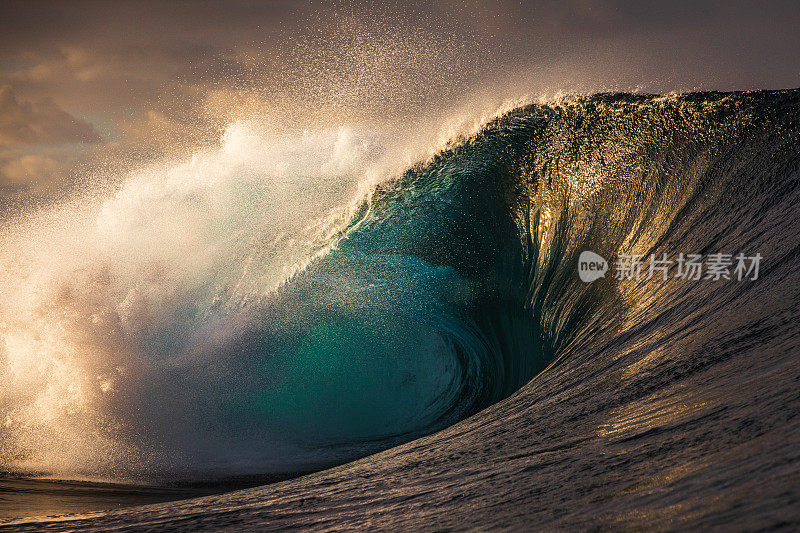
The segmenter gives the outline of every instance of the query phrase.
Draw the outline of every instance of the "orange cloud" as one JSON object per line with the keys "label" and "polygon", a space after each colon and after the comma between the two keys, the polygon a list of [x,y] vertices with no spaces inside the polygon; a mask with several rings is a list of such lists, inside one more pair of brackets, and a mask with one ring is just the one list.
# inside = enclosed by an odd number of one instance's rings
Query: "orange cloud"
{"label": "orange cloud", "polygon": [[51,176],[59,167],[58,162],[51,157],[37,154],[27,154],[10,161],[4,164],[0,169],[0,178],[4,181],[22,185],[39,180],[44,176]]}

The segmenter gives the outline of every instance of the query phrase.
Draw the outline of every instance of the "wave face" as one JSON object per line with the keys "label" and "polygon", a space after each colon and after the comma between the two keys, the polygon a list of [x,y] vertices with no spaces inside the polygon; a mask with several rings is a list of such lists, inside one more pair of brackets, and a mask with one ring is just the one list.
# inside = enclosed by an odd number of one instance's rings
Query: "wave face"
{"label": "wave face", "polygon": [[[72,422],[108,448],[90,448],[72,433],[61,448],[78,445],[88,460],[67,467],[89,474],[132,476],[171,472],[188,476],[309,470],[395,446],[349,465],[284,483],[207,498],[119,511],[57,526],[92,529],[119,527],[366,527],[598,527],[625,528],[719,527],[733,522],[748,529],[800,525],[796,474],[800,458],[798,331],[796,324],[800,299],[798,180],[800,173],[800,91],[703,93],[676,96],[598,95],[518,108],[354,202],[310,238],[306,226],[293,227],[305,243],[287,264],[300,265],[279,283],[263,283],[265,274],[242,273],[242,263],[274,274],[269,258],[246,249],[236,260],[213,261],[194,284],[178,286],[161,313],[146,312],[128,287],[121,302],[78,317],[120,334],[112,351],[99,351],[110,375],[90,375],[97,397],[52,420],[41,415],[42,402],[64,400],[56,384],[45,391],[0,393],[5,418],[3,469],[54,470],[32,447]],[[587,285],[577,276],[578,254],[589,249],[612,261],[628,254],[762,254],[758,280],[600,279]],[[13,343],[61,341],[14,330],[12,314],[31,319],[6,303],[3,309],[3,380],[22,388],[21,358]],[[114,287],[117,274],[100,270],[86,279]],[[237,204],[222,217],[237,217],[224,233],[244,219]],[[63,365],[88,355],[51,357]],[[180,203],[202,202],[193,190]],[[259,192],[250,190],[244,205],[251,207]],[[97,339],[83,340],[80,347],[97,349]],[[68,371],[55,363],[43,372]],[[36,315],[50,327],[52,315]],[[111,202],[102,213],[119,213]]]}

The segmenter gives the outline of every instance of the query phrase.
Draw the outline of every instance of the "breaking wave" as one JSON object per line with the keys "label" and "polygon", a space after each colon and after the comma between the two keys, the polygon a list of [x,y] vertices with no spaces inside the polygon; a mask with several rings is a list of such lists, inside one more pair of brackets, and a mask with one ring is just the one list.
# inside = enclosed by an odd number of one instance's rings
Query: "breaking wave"
{"label": "breaking wave", "polygon": [[[343,129],[275,142],[233,127],[220,149],[133,174],[112,197],[77,201],[17,223],[2,239],[0,302],[1,470],[68,477],[205,479],[243,474],[305,472],[429,436],[322,476],[314,487],[300,480],[227,498],[261,498],[271,490],[286,497],[263,506],[290,506],[329,483],[341,483],[341,495],[371,491],[373,525],[400,523],[381,487],[349,485],[355,470],[402,485],[410,469],[426,469],[427,497],[451,490],[446,472],[461,468],[460,488],[503,481],[516,497],[543,492],[554,502],[578,498],[582,514],[541,512],[542,524],[637,524],[653,515],[671,518],[699,490],[723,503],[684,518],[708,526],[760,475],[780,480],[795,459],[776,435],[798,435],[797,423],[783,415],[796,410],[798,271],[800,92],[704,93],[664,97],[619,94],[568,98],[514,109],[388,181],[367,179],[380,143]],[[758,280],[615,279],[611,274],[588,285],[577,276],[577,257],[588,249],[611,261],[626,255],[759,254],[764,258]],[[180,505],[210,527],[216,511],[200,500]],[[493,512],[494,491],[483,487],[469,519]],[[136,523],[150,515],[125,510],[102,518],[97,524]],[[525,507],[504,506],[499,519],[508,527],[522,523]],[[457,525],[458,511],[439,501],[438,524]],[[753,524],[769,525],[769,509],[751,501]],[[624,511],[592,519],[592,501]],[[661,490],[674,495],[655,502],[646,495]],[[755,387],[753,380],[768,380],[769,395]],[[758,459],[747,446],[759,439]],[[243,502],[229,500],[228,514]]]}

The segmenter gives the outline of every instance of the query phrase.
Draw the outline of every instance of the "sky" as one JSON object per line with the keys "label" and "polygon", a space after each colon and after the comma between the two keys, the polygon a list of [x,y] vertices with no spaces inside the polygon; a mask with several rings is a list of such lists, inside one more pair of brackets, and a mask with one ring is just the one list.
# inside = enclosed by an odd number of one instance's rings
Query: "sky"
{"label": "sky", "polygon": [[228,123],[256,115],[275,128],[291,131],[354,124],[370,127],[392,126],[401,133],[456,109],[467,110],[525,96],[617,90],[655,92],[794,88],[800,85],[800,10],[795,2],[653,2],[586,0],[570,2],[455,1],[385,2],[316,2],[228,0],[221,2],[117,2],[5,0],[0,4],[0,211],[58,196],[84,182],[88,174],[114,174],[151,160],[187,152],[217,142]]}

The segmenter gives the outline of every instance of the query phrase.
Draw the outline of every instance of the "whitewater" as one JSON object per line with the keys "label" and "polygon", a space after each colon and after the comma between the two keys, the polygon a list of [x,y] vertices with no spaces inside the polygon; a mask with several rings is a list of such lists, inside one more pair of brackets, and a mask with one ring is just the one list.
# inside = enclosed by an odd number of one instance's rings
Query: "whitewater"
{"label": "whitewater", "polygon": [[[137,170],[108,192],[81,195],[4,223],[0,240],[0,471],[10,495],[42,479],[88,481],[89,492],[107,484],[153,492],[212,483],[259,485],[205,496],[128,508],[59,507],[77,514],[49,518],[19,511],[0,518],[0,526],[21,530],[320,529],[553,529],[798,528],[800,451],[799,266],[800,90],[658,96],[622,94],[566,97],[514,108],[408,164],[376,134],[345,128],[270,137],[244,121],[228,128],[219,147]],[[763,256],[757,280],[618,279],[610,275],[587,284],[578,277],[578,256],[587,249],[609,260],[631,255],[742,254]]]}

